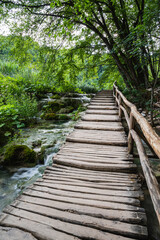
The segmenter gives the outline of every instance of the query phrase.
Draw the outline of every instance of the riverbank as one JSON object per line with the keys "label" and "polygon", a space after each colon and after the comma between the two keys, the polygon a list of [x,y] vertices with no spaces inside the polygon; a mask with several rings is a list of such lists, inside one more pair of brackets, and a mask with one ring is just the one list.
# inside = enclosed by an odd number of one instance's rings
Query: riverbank
{"label": "riverbank", "polygon": [[[1,191],[0,200],[0,211],[2,211],[4,207],[11,203],[26,187],[36,181],[37,178],[41,177],[47,165],[51,165],[53,156],[56,154],[65,141],[66,137],[69,133],[73,131],[74,126],[79,116],[83,115],[83,111],[81,112],[77,109],[67,115],[71,115],[69,119],[58,121],[60,120],[47,120],[39,118],[37,119],[37,123],[30,127],[24,128],[21,131],[20,135],[13,140],[10,144],[21,145],[27,146],[35,151],[37,155],[37,164],[32,167],[26,167],[16,166],[4,167],[1,163],[0,172],[0,193]],[[82,94],[76,97],[70,97],[71,101],[77,102],[81,103],[81,109],[83,110],[90,100],[91,95],[82,95]],[[41,109],[51,101],[55,102],[54,101],[51,94],[47,94],[40,102],[40,114],[42,114]]]}

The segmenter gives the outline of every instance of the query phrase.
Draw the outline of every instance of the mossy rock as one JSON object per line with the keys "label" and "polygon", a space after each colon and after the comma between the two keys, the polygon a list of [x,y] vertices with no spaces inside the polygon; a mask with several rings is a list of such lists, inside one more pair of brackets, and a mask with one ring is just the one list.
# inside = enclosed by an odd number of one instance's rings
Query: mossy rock
{"label": "mossy rock", "polygon": [[61,99],[61,96],[57,94],[53,94],[55,95],[51,96],[52,99]]}
{"label": "mossy rock", "polygon": [[56,112],[60,110],[60,109],[64,107],[64,102],[63,104],[60,100],[56,100],[54,101],[49,101],[48,104],[48,108],[52,109],[55,113]]}
{"label": "mossy rock", "polygon": [[58,112],[60,114],[70,113],[73,112],[74,108],[72,106],[68,106],[68,107],[60,109]]}
{"label": "mossy rock", "polygon": [[47,120],[56,120],[57,119],[57,115],[56,114],[52,112],[53,113],[43,113],[41,116],[42,119]]}
{"label": "mossy rock", "polygon": [[30,167],[36,165],[37,161],[37,157],[35,151],[34,151],[27,146],[25,145],[12,145],[6,149],[6,151],[4,155],[4,160],[3,165],[6,166],[21,166]]}
{"label": "mossy rock", "polygon": [[82,105],[82,101],[79,99],[77,99],[67,98],[63,100],[63,103],[65,107],[71,106],[75,109],[74,110],[78,108],[78,107]]}
{"label": "mossy rock", "polygon": [[65,121],[66,120],[70,120],[72,118],[66,114],[59,114],[58,117],[59,120]]}

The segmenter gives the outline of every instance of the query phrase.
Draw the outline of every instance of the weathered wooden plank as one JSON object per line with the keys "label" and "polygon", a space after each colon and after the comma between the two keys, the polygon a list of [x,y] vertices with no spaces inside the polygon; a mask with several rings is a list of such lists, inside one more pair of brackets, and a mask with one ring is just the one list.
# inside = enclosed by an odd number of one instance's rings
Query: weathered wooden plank
{"label": "weathered wooden plank", "polygon": [[84,121],[90,121],[105,122],[112,122],[117,121],[115,122],[120,122],[120,118],[118,116],[114,115],[105,115],[89,114],[85,114],[81,119]]}
{"label": "weathered wooden plank", "polygon": [[117,106],[103,106],[93,105],[94,104],[90,105],[89,104],[88,109],[97,109],[100,110],[98,109],[109,110],[113,110],[118,109]]}
{"label": "weathered wooden plank", "polygon": [[138,188],[138,187],[140,188],[141,186],[142,185],[134,181],[121,181],[115,180],[112,178],[110,178],[107,180],[106,181],[87,178],[86,176],[86,178],[76,175],[78,176],[74,176],[70,174],[70,178],[69,175],[68,173],[68,175],[61,173],[58,174],[55,172],[56,173],[46,170],[43,176],[43,178],[47,177],[51,177],[57,179],[61,181],[63,180],[76,182],[85,183],[91,183],[93,186],[93,183],[96,183],[97,186],[101,185],[104,186],[117,186],[119,183],[119,186],[134,186]]}
{"label": "weathered wooden plank", "polygon": [[32,190],[29,195],[23,195],[18,199],[21,201],[32,203],[43,206],[49,206],[52,208],[61,210],[65,212],[70,212],[92,216],[98,217],[100,218],[116,220],[124,222],[134,223],[145,224],[146,226],[146,217],[145,213],[141,212],[128,211],[120,210],[108,209],[104,209],[96,207],[88,206],[84,205],[74,204],[63,202],[59,202],[52,199],[54,194],[50,194],[46,193],[44,197],[43,192],[35,191]]}
{"label": "weathered wooden plank", "polygon": [[86,112],[86,114],[91,114],[106,115],[117,115],[118,113],[118,111],[116,110],[94,110],[88,109]]}
{"label": "weathered wooden plank", "polygon": [[105,164],[85,162],[73,160],[69,160],[64,158],[64,159],[53,158],[53,163],[60,164],[68,166],[71,166],[79,168],[92,170],[103,171],[110,171],[117,172],[115,171],[128,172],[134,172],[136,169],[137,168],[135,164],[122,164],[124,165],[118,164],[111,164],[107,163]]}
{"label": "weathered wooden plank", "polygon": [[[130,205],[123,203],[112,202],[102,201],[92,199],[76,198],[69,197],[65,196],[55,195],[49,195],[49,193],[43,193],[43,198],[47,198],[54,200],[54,201],[63,202],[74,204],[82,205],[107,209],[123,210],[139,212],[144,212],[144,209],[137,206]],[[37,192],[33,191],[32,190],[30,191],[25,192],[25,195],[30,196],[36,197]],[[48,187],[52,185],[49,182]],[[39,192],[38,194],[40,194]],[[49,206],[51,206],[50,204]]]}
{"label": "weathered wooden plank", "polygon": [[[26,221],[26,219],[30,219],[33,223],[35,221],[49,228],[53,228],[62,233],[62,232],[66,234],[71,235],[71,239],[74,239],[74,235],[75,236],[79,238],[89,238],[93,239],[102,240],[108,238],[113,240],[117,240],[117,235],[115,234],[110,233],[93,228],[84,226],[82,225],[74,224],[66,222],[61,221],[38,214],[23,210],[14,208],[15,207],[9,207],[8,211],[6,210],[7,214],[11,212],[13,214],[8,216],[6,220],[10,221],[12,219],[16,217],[20,218],[22,219],[18,221]],[[146,234],[146,228],[144,227],[137,227],[137,233],[145,238]],[[132,236],[136,235],[137,237],[136,231],[136,229],[134,233],[134,228],[130,234],[128,234]],[[126,238],[120,235],[118,236],[120,240],[126,240]],[[12,216],[12,215],[14,215],[16,216]]]}
{"label": "weathered wooden plank", "polygon": [[91,176],[99,178],[99,177],[103,177],[104,179],[109,176],[110,177],[115,177],[119,178],[118,177],[122,179],[130,179],[131,181],[135,179],[139,179],[138,178],[137,174],[131,173],[114,172],[98,172],[94,170],[81,169],[77,169],[77,168],[59,165],[58,165],[54,163],[52,166],[53,167],[49,166],[45,169],[55,170],[55,169],[57,170],[70,172],[78,174],[84,174],[88,176]]}
{"label": "weathered wooden plank", "polygon": [[111,103],[107,102],[107,103],[100,102],[102,103],[97,102],[93,102],[93,104],[91,101],[90,105],[95,105],[100,106],[98,105],[105,106],[115,106],[115,102]]}
{"label": "weathered wooden plank", "polygon": [[13,209],[18,215],[19,213],[18,209],[19,209],[32,212],[38,214],[49,217],[53,219],[56,219],[56,222],[55,220],[52,222],[53,226],[57,226],[57,220],[80,225],[90,227],[104,231],[108,231],[112,233],[117,234],[124,236],[137,237],[146,237],[146,227],[137,225],[134,225],[134,229],[132,224],[125,223],[117,221],[116,223],[112,220],[110,220],[102,219],[90,216],[82,215],[77,214],[68,212],[64,215],[64,212],[56,209],[54,209],[47,207],[42,206],[38,206],[35,204],[26,203],[22,202],[18,202],[13,205],[18,210],[14,209]]}
{"label": "weathered wooden plank", "polygon": [[56,189],[49,188],[44,186],[33,185],[32,187],[28,187],[28,189],[35,190],[35,191],[44,192],[49,194],[62,196],[66,196],[74,198],[85,199],[89,199],[103,201],[107,201],[121,203],[125,203],[131,205],[140,206],[140,201],[138,199],[132,198],[123,197],[119,196],[118,198],[115,196],[105,196],[97,195],[86,193],[80,194],[82,193],[77,192],[73,192]]}
{"label": "weathered wooden plank", "polygon": [[89,162],[95,162],[102,163],[123,164],[133,162],[133,159],[129,158],[128,159],[125,157],[118,157],[120,158],[106,156],[106,157],[102,155],[103,156],[95,156],[92,154],[88,155],[86,154],[81,154],[73,152],[65,151],[60,151],[56,156],[57,158],[66,157],[69,159],[73,159],[78,160]]}
{"label": "weathered wooden plank", "polygon": [[73,148],[79,148],[84,149],[84,148],[88,149],[88,151],[92,150],[93,152],[93,150],[98,151],[98,150],[103,152],[105,151],[110,152],[108,151],[113,151],[114,154],[117,153],[119,154],[124,153],[126,154],[128,149],[127,147],[119,146],[111,146],[101,145],[101,146],[97,144],[91,145],[92,144],[82,143],[72,143],[66,142],[64,146],[66,147]]}
{"label": "weathered wooden plank", "polygon": [[[118,161],[123,159],[124,160],[130,161],[133,160],[133,157],[127,153],[116,153],[116,152],[112,154],[111,152],[107,151],[101,151],[97,149],[95,149],[89,148],[91,149],[83,148],[72,148],[65,146],[62,148],[61,148],[57,155],[62,154],[75,155],[85,157],[85,156],[88,157],[92,158],[93,156],[93,159],[102,158],[102,160],[106,158],[115,159],[115,160],[117,159]],[[110,148],[110,151],[115,149],[116,147],[114,148]],[[94,148],[94,145],[93,146]]]}
{"label": "weathered wooden plank", "polygon": [[71,171],[65,171],[61,169],[57,169],[53,168],[52,170],[47,168],[44,173],[45,174],[56,175],[57,177],[59,176],[63,176],[72,178],[80,180],[88,181],[93,182],[101,182],[106,184],[107,183],[117,183],[121,184],[121,183],[125,184],[129,184],[132,185],[137,184],[137,179],[131,178],[122,178],[121,176],[111,175],[106,175],[105,177],[101,176],[94,175],[82,173]]}
{"label": "weathered wooden plank", "polygon": [[[89,121],[89,122],[86,121],[82,121],[80,122],[77,124],[76,124],[74,128],[76,129],[80,129],[95,130],[104,130],[108,131],[106,130],[110,131],[108,130],[113,131],[120,131],[124,130],[122,126],[122,125],[116,123],[120,123],[118,122],[114,122],[110,125],[106,125],[106,123],[104,122],[99,122],[97,125],[97,122],[93,122]],[[116,125],[112,124],[114,123],[118,124]]]}
{"label": "weathered wooden plank", "polygon": [[107,190],[101,189],[102,190],[97,189],[96,192],[94,188],[75,186],[71,186],[60,184],[48,183],[37,181],[33,184],[35,185],[42,186],[46,186],[51,188],[60,189],[68,191],[76,192],[87,193],[101,195],[118,196],[129,197],[134,198],[138,198],[138,199],[143,195],[142,191],[127,191],[115,190],[105,189]]}
{"label": "weathered wooden plank", "polygon": [[[76,240],[80,239],[76,237],[71,235],[72,234],[67,234],[62,231],[62,232],[56,230],[52,227],[45,224],[45,223],[43,224],[36,221],[36,218],[34,221],[30,219],[22,218],[25,216],[15,216],[11,215],[8,213],[3,213],[0,218],[0,224],[3,226],[9,227],[13,227],[21,229],[30,233],[35,237],[39,239],[52,240]],[[18,240],[17,238],[16,240]]]}
{"label": "weathered wooden plank", "polygon": [[61,178],[62,179],[56,179],[55,177],[44,175],[46,176],[43,176],[44,183],[45,182],[51,183],[54,182],[54,184],[61,184],[71,186],[90,187],[98,189],[103,189],[120,190],[124,190],[128,191],[132,190],[130,191],[139,190],[140,188],[140,186],[136,185],[135,186],[131,185],[133,186],[129,186],[114,184],[95,184],[94,182],[94,185],[91,183],[82,182],[78,181],[69,180]]}
{"label": "weathered wooden plank", "polygon": [[80,161],[86,163],[88,163],[97,164],[98,161],[98,164],[106,164],[109,166],[111,165],[115,165],[115,168],[117,165],[126,166],[130,164],[133,164],[133,161],[128,159],[129,160],[125,159],[120,159],[110,158],[112,159],[106,158],[107,159],[103,158],[102,159],[97,157],[95,158],[84,156],[79,156],[72,154],[73,155],[68,155],[67,153],[65,154],[58,154],[54,156],[54,159],[63,160],[65,159],[73,161]]}
{"label": "weathered wooden plank", "polygon": [[26,232],[16,228],[6,227],[1,227],[0,225],[0,239],[3,240],[23,240],[21,239],[28,240],[37,240],[37,238],[33,237],[32,234]]}

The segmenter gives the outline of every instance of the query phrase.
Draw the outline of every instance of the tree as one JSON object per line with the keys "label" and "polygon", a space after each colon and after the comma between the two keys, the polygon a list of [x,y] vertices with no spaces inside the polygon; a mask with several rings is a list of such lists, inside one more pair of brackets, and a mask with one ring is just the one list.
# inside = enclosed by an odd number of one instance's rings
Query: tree
{"label": "tree", "polygon": [[48,37],[60,35],[70,40],[74,41],[74,45],[80,39],[90,43],[90,47],[99,46],[99,51],[104,51],[109,53],[113,58],[128,88],[134,87],[138,89],[142,87],[148,87],[151,82],[156,79],[153,85],[159,81],[159,64],[160,60],[159,53],[160,49],[159,42],[159,29],[160,17],[159,13],[160,9],[158,0],[126,0],[67,0],[14,0],[0,0],[0,6],[2,7],[4,15],[10,14],[12,9],[17,9],[11,12],[17,16],[21,15],[21,25],[26,32],[31,30],[36,31],[40,28]]}

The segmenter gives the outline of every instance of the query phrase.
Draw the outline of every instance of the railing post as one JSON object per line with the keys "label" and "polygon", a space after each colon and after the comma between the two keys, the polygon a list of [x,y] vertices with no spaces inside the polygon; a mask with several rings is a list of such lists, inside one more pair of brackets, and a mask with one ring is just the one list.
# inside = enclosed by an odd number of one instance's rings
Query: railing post
{"label": "railing post", "polygon": [[116,105],[118,106],[117,100],[118,98],[118,93],[116,88],[116,93],[115,97]]}
{"label": "railing post", "polygon": [[122,116],[122,110],[120,106],[121,106],[122,100],[121,95],[119,95],[119,118],[123,117]]}
{"label": "railing post", "polygon": [[113,84],[113,97],[115,97],[115,86]]}
{"label": "railing post", "polygon": [[134,129],[135,121],[134,117],[133,116],[131,112],[130,114],[130,124],[129,128],[128,141],[128,152],[132,154],[133,152],[133,147],[134,141],[131,134],[131,130]]}

